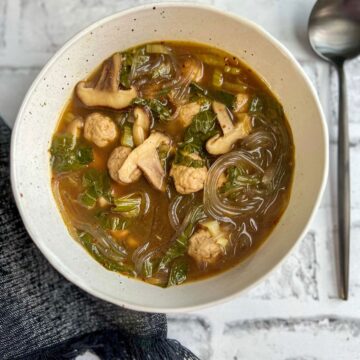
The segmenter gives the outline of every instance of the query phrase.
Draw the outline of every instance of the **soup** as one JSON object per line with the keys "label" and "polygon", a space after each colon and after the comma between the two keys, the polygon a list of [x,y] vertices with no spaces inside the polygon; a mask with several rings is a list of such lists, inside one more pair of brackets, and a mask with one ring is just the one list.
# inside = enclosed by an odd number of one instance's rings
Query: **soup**
{"label": "soup", "polygon": [[52,189],[64,220],[72,236],[105,268],[163,287],[171,286],[213,275],[232,267],[251,255],[265,240],[278,222],[288,203],[294,167],[294,148],[290,129],[280,103],[261,79],[237,58],[221,50],[199,44],[168,41],[142,45],[111,56],[84,81],[78,83],[70,100],[61,117],[50,147],[52,174]]}

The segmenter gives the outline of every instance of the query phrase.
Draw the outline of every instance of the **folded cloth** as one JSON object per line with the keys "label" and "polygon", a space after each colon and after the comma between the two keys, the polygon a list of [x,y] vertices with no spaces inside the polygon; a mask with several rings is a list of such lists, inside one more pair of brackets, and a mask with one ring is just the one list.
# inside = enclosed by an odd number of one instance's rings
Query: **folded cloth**
{"label": "folded cloth", "polygon": [[9,175],[9,160],[10,130],[0,117],[0,359],[72,359],[87,350],[94,352],[102,359],[198,359],[190,351],[182,347],[177,341],[166,339],[167,324],[165,315],[144,313],[127,310],[95,298],[71,284],[52,268],[33,243],[25,230],[12,196]]}

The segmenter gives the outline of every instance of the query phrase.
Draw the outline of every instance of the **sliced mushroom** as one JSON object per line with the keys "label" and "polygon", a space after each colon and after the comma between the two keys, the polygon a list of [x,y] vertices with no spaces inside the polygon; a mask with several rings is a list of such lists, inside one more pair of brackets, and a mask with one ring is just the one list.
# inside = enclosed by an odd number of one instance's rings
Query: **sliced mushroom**
{"label": "sliced mushroom", "polygon": [[[124,146],[119,146],[114,149],[111,154],[108,160],[107,165],[109,172],[110,175],[113,180],[119,183],[122,183],[119,178],[119,171],[121,168],[126,159],[129,155],[131,152],[131,148]],[[131,178],[131,182],[135,182],[136,181],[140,178],[142,174],[140,170],[141,169],[138,169],[132,173]]]}
{"label": "sliced mushroom", "polygon": [[218,121],[222,130],[224,135],[225,135],[233,130],[234,126],[232,121],[229,115],[227,107],[224,104],[214,101],[212,105],[212,107],[217,116]]}
{"label": "sliced mushroom", "polygon": [[81,136],[81,132],[84,126],[84,122],[83,118],[79,116],[80,117],[75,117],[68,125],[66,129],[66,131],[75,137],[78,138]]}
{"label": "sliced mushroom", "polygon": [[77,95],[82,102],[89,107],[98,106],[102,106],[117,109],[121,109],[131,105],[132,101],[137,97],[137,90],[133,87],[127,90],[123,90],[119,89],[120,81],[121,57],[119,53],[115,53],[112,57],[104,63],[100,77],[94,87],[92,87],[84,81],[79,82],[76,87],[76,91]]}
{"label": "sliced mushroom", "polygon": [[159,132],[153,132],[144,142],[132,151],[126,159],[118,172],[118,177],[121,182],[127,184],[134,182],[134,174],[140,170],[142,171],[147,179],[157,190],[164,191],[165,189],[165,171],[162,166],[158,155],[157,148],[162,145],[170,145],[171,141],[169,137]]}
{"label": "sliced mushroom", "polygon": [[249,103],[249,95],[244,93],[240,93],[236,95],[235,99],[234,108],[234,112],[246,112],[248,111]]}
{"label": "sliced mushroom", "polygon": [[199,113],[201,109],[201,105],[196,102],[192,102],[187,104],[180,106],[179,112],[177,120],[180,121],[181,125],[184,127],[186,127],[190,125],[194,116]]}
{"label": "sliced mushroom", "polygon": [[135,119],[133,127],[133,137],[135,145],[138,146],[143,143],[148,136],[149,135],[150,125],[150,120],[149,116],[146,111],[142,108],[137,106],[134,110],[134,117]]}
{"label": "sliced mushroom", "polygon": [[143,156],[138,160],[138,166],[142,171],[147,179],[156,190],[165,191],[165,182],[164,182],[166,174],[164,169],[161,164],[156,148],[154,151],[149,152]]}
{"label": "sliced mushroom", "polygon": [[207,151],[211,154],[216,155],[224,154],[230,151],[235,143],[239,140],[247,136],[251,131],[251,121],[250,117],[246,114],[242,114],[238,116],[239,121],[234,126],[225,107],[225,112],[215,106],[214,110],[217,115],[217,118],[223,131],[223,136],[217,135],[211,138],[207,141],[206,146]]}

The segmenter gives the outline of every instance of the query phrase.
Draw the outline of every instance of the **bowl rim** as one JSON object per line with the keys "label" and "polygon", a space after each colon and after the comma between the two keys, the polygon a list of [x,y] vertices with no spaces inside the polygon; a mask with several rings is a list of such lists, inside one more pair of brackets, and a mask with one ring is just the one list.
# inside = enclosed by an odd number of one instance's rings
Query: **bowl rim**
{"label": "bowl rim", "polygon": [[[242,293],[254,287],[275,271],[294,250],[306,233],[319,207],[326,186],[329,170],[329,148],[328,125],[318,96],[314,86],[292,53],[278,40],[258,24],[239,15],[235,15],[211,5],[186,2],[165,2],[159,3],[152,3],[133,7],[122,10],[98,20],[78,32],[63,44],[47,62],[33,82],[25,96],[16,118],[11,137],[10,158],[10,179],[14,199],[27,232],[37,247],[55,269],[69,281],[88,293],[96,297],[111,303],[131,310],[161,313],[182,313],[192,311],[196,311],[233,300]],[[272,269],[247,286],[228,295],[215,300],[196,305],[171,308],[159,308],[133,304],[126,301],[108,296],[101,292],[98,292],[81,280],[75,279],[56,262],[42,245],[42,241],[34,236],[30,222],[20,200],[20,194],[15,187],[19,180],[16,176],[14,161],[15,161],[15,141],[26,108],[35,89],[47,71],[69,47],[82,37],[100,26],[121,16],[136,14],[137,12],[154,8],[152,7],[167,8],[185,8],[202,9],[241,23],[257,32],[286,56],[304,80],[314,100],[320,116],[321,132],[324,139],[324,145],[321,150],[324,154],[324,162],[320,188],[307,221],[302,231],[294,243],[278,262],[273,265]]]}

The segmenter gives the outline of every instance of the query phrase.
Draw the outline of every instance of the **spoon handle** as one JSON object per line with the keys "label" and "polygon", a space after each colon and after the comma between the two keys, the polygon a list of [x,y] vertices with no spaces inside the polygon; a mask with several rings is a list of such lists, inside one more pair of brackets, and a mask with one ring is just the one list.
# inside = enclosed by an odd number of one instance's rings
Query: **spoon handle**
{"label": "spoon handle", "polygon": [[346,82],[343,62],[337,65],[337,69],[339,78],[339,107],[338,142],[338,229],[339,251],[339,265],[340,295],[342,299],[347,300],[348,298],[349,280],[349,261],[350,239],[350,188],[349,165],[349,141],[348,126],[347,105]]}

